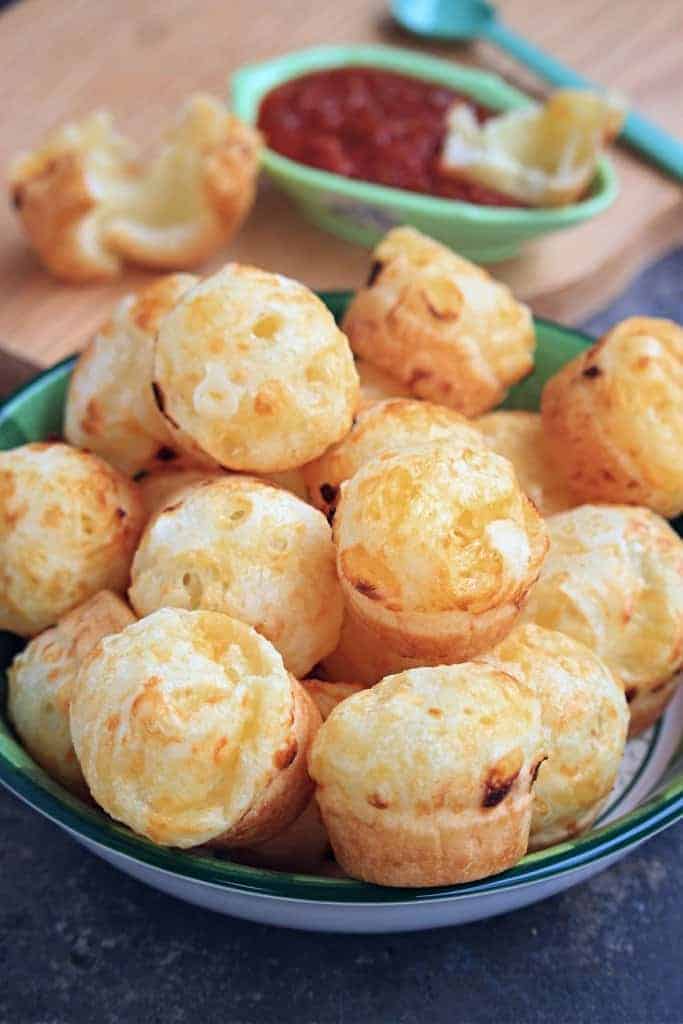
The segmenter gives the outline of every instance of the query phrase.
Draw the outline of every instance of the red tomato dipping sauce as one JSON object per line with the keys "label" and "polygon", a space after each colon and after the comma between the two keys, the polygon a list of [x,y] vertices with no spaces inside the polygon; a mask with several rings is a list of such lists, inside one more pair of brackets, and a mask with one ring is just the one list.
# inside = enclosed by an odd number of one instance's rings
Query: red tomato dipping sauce
{"label": "red tomato dipping sauce", "polygon": [[523,206],[519,201],[489,188],[457,179],[440,171],[438,161],[446,129],[446,116],[453,103],[468,102],[481,122],[495,112],[440,84],[371,67],[349,66],[311,73],[292,79],[269,91],[260,104],[258,126],[271,149],[300,163],[352,178],[434,196],[456,199],[482,205],[503,206]]}

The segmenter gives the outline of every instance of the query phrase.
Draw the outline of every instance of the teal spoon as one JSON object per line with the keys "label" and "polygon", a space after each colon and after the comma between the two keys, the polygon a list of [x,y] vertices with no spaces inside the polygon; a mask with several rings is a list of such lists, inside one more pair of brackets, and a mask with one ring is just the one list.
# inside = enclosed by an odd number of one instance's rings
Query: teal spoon
{"label": "teal spoon", "polygon": [[[415,34],[441,40],[464,40],[481,37],[501,47],[537,74],[554,85],[564,87],[596,87],[593,83],[574,72],[511,30],[498,19],[495,7],[484,0],[391,0],[392,15],[404,28]],[[677,179],[683,181],[683,144],[635,111],[630,111],[619,137]]]}

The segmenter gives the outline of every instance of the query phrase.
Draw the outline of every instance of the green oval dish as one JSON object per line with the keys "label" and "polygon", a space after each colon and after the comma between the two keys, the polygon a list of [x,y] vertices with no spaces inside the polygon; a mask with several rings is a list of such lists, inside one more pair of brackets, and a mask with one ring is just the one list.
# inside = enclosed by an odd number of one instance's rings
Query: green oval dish
{"label": "green oval dish", "polygon": [[[609,159],[601,158],[588,196],[583,201],[560,208],[536,209],[495,208],[429,196],[355,180],[298,163],[266,148],[262,160],[266,173],[289,195],[306,218],[320,227],[351,242],[371,247],[392,227],[406,223],[439,240],[475,262],[488,263],[514,257],[522,243],[537,236],[572,227],[604,211],[614,200],[618,191],[617,178]],[[438,82],[464,93],[494,109],[504,110],[530,103],[530,98],[497,76],[452,62],[442,61],[410,50],[379,46],[326,46],[300,51],[238,70],[231,78],[231,104],[236,113],[247,122],[256,123],[261,98],[271,89],[287,80],[317,70],[336,66],[370,65]]]}
{"label": "green oval dish", "polygon": [[[683,700],[677,699],[653,730],[629,744],[630,767],[597,826],[586,835],[525,857],[517,866],[497,876],[462,885],[425,889],[384,888],[349,879],[300,875],[241,866],[200,851],[195,854],[159,847],[108,818],[102,811],[77,799],[48,777],[17,742],[4,718],[0,715],[0,783],[73,834],[75,838],[118,867],[174,895],[228,913],[292,927],[347,931],[390,931],[455,923],[509,910],[567,887],[614,861],[626,851],[683,817]],[[0,408],[0,450],[61,433],[64,398],[74,359],[69,359],[50,369],[20,390]],[[538,318],[536,322],[538,346],[534,374],[512,389],[504,405],[509,408],[537,410],[544,381],[592,340],[578,332]],[[0,632],[0,688],[4,687],[3,671],[20,645],[16,638]],[[350,295],[340,292],[321,295],[337,318],[342,315]],[[301,915],[302,904],[307,908],[305,921]]]}

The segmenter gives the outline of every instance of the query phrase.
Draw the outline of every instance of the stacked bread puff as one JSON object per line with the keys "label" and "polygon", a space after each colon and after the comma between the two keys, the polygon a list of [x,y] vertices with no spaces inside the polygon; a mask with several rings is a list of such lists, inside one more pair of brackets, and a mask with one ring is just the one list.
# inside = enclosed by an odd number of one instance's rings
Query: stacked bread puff
{"label": "stacked bread puff", "polygon": [[626,739],[654,722],[672,697],[683,658],[683,543],[663,518],[683,511],[683,331],[664,321],[636,319],[620,325],[547,382],[540,413],[491,410],[533,366],[534,334],[530,313],[503,284],[413,229],[398,228],[377,246],[368,282],[351,302],[341,327],[305,286],[276,274],[231,263],[206,280],[175,273],[122,300],[77,363],[66,400],[65,443],[32,444],[0,454],[0,624],[30,641],[9,671],[9,717],[30,754],[56,780],[157,844],[204,850],[266,868],[326,873],[332,868],[374,883],[395,886],[449,885],[504,871],[526,853],[580,834],[595,822],[616,780]]}

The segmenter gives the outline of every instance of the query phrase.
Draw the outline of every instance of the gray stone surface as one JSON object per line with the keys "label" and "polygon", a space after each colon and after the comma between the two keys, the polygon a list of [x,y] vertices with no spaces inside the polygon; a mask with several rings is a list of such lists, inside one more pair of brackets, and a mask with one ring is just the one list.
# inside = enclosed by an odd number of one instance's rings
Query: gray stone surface
{"label": "gray stone surface", "polygon": [[[681,950],[683,943],[683,829],[678,827],[653,839],[613,868],[580,887],[512,915],[455,929],[394,936],[324,936],[282,931],[240,922],[189,907],[132,881],[79,848],[68,837],[7,794],[0,791],[0,1024],[178,1024],[193,1020],[234,1024],[443,1024],[589,1024],[681,1024],[683,1017]],[[642,275],[622,301],[587,326],[597,332],[632,312],[666,315],[683,322],[683,253],[682,249]]]}
{"label": "gray stone surface", "polygon": [[134,882],[76,846],[68,837],[5,794],[0,794],[0,829],[3,837],[0,867],[0,1021],[5,1024],[184,1024],[187,1020],[233,1024],[469,1024],[603,1024],[678,1024],[682,1021],[681,938],[683,828],[659,836],[613,868],[580,887],[514,914],[457,928],[394,936],[327,936],[278,930],[242,922],[192,908]]}

